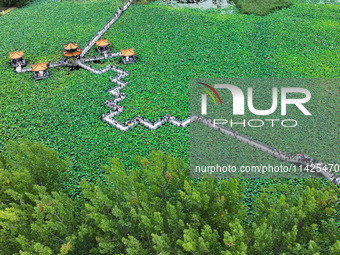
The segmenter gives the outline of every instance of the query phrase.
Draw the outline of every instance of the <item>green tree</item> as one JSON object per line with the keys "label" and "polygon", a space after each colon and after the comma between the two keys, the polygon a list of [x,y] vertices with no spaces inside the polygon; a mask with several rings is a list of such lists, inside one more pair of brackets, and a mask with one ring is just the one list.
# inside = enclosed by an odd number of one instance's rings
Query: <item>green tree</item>
{"label": "green tree", "polygon": [[[273,251],[273,254],[309,254],[310,251],[327,250],[326,244],[335,243],[339,238],[339,232],[336,228],[336,224],[333,217],[336,217],[336,211],[334,207],[337,201],[338,189],[334,185],[330,185],[325,188],[320,189],[315,180],[308,180],[305,185],[301,185],[290,188],[285,185],[276,185],[262,191],[257,197],[253,206],[253,211],[254,215],[252,232],[256,235],[252,239],[251,254],[260,254],[262,249],[269,251]],[[262,242],[259,238],[263,238],[266,242]]]}
{"label": "green tree", "polygon": [[34,183],[46,187],[48,191],[55,191],[60,190],[63,186],[63,182],[66,178],[67,174],[70,169],[71,163],[68,159],[64,160],[60,158],[56,152],[40,143],[33,143],[26,140],[22,140],[18,143],[13,141],[8,142],[5,146],[5,151],[2,155],[2,163],[4,168],[10,171],[14,169],[17,170],[22,168],[27,170],[30,172],[30,176],[34,179]]}
{"label": "green tree", "polygon": [[75,202],[62,193],[50,190],[59,189],[62,187],[62,175],[68,170],[70,163],[59,158],[56,152],[40,144],[23,141],[20,144],[11,142],[5,147],[6,151],[0,155],[0,249],[0,254],[18,254],[20,250],[24,254],[56,254],[54,250],[60,250],[61,245],[70,241],[75,228],[70,227],[78,223],[75,216]]}
{"label": "green tree", "polygon": [[223,180],[219,186],[216,179],[210,179],[202,181],[196,183],[188,178],[189,169],[181,160],[175,159],[166,154],[158,152],[151,152],[149,160],[141,158],[135,160],[140,166],[139,170],[126,173],[121,167],[117,159],[112,159],[110,168],[106,167],[106,185],[89,183],[84,181],[81,184],[85,198],[88,202],[86,206],[88,220],[87,225],[83,227],[82,236],[89,235],[94,232],[97,245],[91,250],[92,254],[111,254],[119,252],[123,253],[130,252],[131,246],[136,247],[142,252],[168,254],[180,254],[188,252],[203,254],[208,254],[212,252],[220,253],[223,233],[229,227],[229,223],[238,218],[245,218],[245,208],[242,204],[242,190],[245,188],[240,186],[237,180]]}

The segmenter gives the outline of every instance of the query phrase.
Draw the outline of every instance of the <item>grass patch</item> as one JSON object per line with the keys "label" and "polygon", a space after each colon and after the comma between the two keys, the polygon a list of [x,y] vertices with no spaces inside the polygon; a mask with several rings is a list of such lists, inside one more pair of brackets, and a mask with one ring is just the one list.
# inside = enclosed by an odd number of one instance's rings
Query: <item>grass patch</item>
{"label": "grass patch", "polygon": [[293,3],[289,0],[234,0],[235,5],[239,8],[241,13],[244,14],[253,14],[261,16],[264,16],[277,10],[290,7]]}

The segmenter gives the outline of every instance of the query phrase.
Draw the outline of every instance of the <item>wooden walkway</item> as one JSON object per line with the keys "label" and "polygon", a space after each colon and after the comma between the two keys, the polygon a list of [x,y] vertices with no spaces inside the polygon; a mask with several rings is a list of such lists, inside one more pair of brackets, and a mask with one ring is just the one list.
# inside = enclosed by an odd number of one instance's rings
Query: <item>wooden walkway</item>
{"label": "wooden walkway", "polygon": [[110,18],[104,26],[88,41],[86,45],[82,50],[81,54],[80,55],[81,58],[85,56],[90,49],[92,48],[96,41],[98,41],[102,36],[118,19],[121,15],[123,11],[127,10],[127,9],[131,4],[133,0],[128,0],[125,5],[121,8],[119,8],[112,18]]}
{"label": "wooden walkway", "polygon": [[[304,170],[305,167],[312,169],[314,164],[317,164],[312,159],[306,156],[302,155],[297,156],[293,156],[289,154],[273,148],[267,145],[253,139],[240,134],[239,133],[224,127],[220,125],[214,125],[212,120],[202,117],[198,117],[193,120],[201,123],[224,134],[234,138],[253,147],[271,155],[272,156],[282,161],[297,165],[302,165]],[[329,167],[324,165],[323,162],[318,163],[319,168],[318,173],[332,182],[336,181],[337,177],[330,172]]]}
{"label": "wooden walkway", "polygon": [[[305,156],[292,156],[253,139],[240,134],[234,131],[219,125],[214,125],[211,119],[206,118],[195,115],[193,115],[181,121],[168,114],[159,119],[154,124],[140,116],[134,119],[128,121],[124,124],[114,119],[114,117],[123,112],[124,108],[118,105],[117,103],[126,98],[126,95],[120,91],[129,84],[120,80],[125,77],[130,73],[112,66],[111,68],[107,68],[107,70],[112,70],[118,73],[118,75],[109,79],[114,83],[118,85],[108,91],[111,95],[115,96],[115,99],[106,101],[106,105],[113,110],[102,116],[102,120],[108,123],[121,131],[126,131],[139,124],[149,129],[154,130],[166,123],[169,123],[178,127],[186,127],[192,122],[199,122],[213,129],[238,140],[264,152],[269,154],[274,157],[283,161],[298,165],[303,165],[303,168],[307,167],[312,168],[314,163],[312,159]],[[318,163],[321,171],[317,172],[332,182],[338,182],[340,180],[330,172],[329,168],[322,163]]]}

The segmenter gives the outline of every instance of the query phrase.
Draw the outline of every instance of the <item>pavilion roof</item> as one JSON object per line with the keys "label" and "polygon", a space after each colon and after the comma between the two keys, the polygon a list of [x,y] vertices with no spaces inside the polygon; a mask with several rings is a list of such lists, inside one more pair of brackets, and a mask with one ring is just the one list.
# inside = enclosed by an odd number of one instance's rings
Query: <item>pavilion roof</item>
{"label": "pavilion roof", "polygon": [[96,45],[99,46],[104,47],[102,46],[106,46],[110,44],[108,41],[108,39],[101,39],[97,41],[96,40]]}
{"label": "pavilion roof", "polygon": [[43,63],[39,63],[30,65],[32,66],[32,71],[34,72],[43,71],[47,69],[48,68],[47,66],[47,62]]}
{"label": "pavilion roof", "polygon": [[23,52],[25,51],[21,50],[23,51],[19,51],[9,52],[9,59],[19,59],[23,57],[24,53]]}
{"label": "pavilion roof", "polygon": [[124,50],[120,49],[122,50],[120,50],[122,54],[122,56],[131,56],[135,55],[134,48],[130,49],[128,48]]}
{"label": "pavilion roof", "polygon": [[63,45],[63,48],[66,50],[73,50],[78,48],[78,43],[74,43],[70,42],[67,44]]}
{"label": "pavilion roof", "polygon": [[67,57],[72,57],[77,56],[81,54],[81,50],[79,49],[75,50],[77,51],[71,52],[63,51],[64,56]]}

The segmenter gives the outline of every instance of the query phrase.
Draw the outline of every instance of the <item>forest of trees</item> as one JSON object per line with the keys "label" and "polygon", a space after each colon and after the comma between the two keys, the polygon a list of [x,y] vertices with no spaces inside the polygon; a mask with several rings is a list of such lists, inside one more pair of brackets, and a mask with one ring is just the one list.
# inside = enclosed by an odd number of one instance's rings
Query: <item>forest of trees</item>
{"label": "forest of trees", "polygon": [[1,185],[0,220],[0,254],[6,255],[21,254],[37,254],[41,255],[66,254],[209,254],[239,255],[244,254],[340,254],[340,240],[337,225],[338,213],[336,208],[338,201],[338,189],[334,184],[323,185],[317,180],[306,180],[303,185],[291,186],[277,184],[261,190],[247,210],[243,197],[246,191],[245,185],[238,179],[219,180],[212,178],[193,180],[189,178],[189,168],[180,160],[159,152],[152,152],[147,159],[141,157],[135,158],[136,169],[128,173],[123,169],[118,159],[112,159],[110,166],[104,167],[105,177],[93,183],[83,180],[79,183],[82,195],[72,199],[67,193],[66,182],[72,163],[59,157],[55,151],[40,144],[24,141],[19,143],[9,142],[0,156],[0,181]]}

